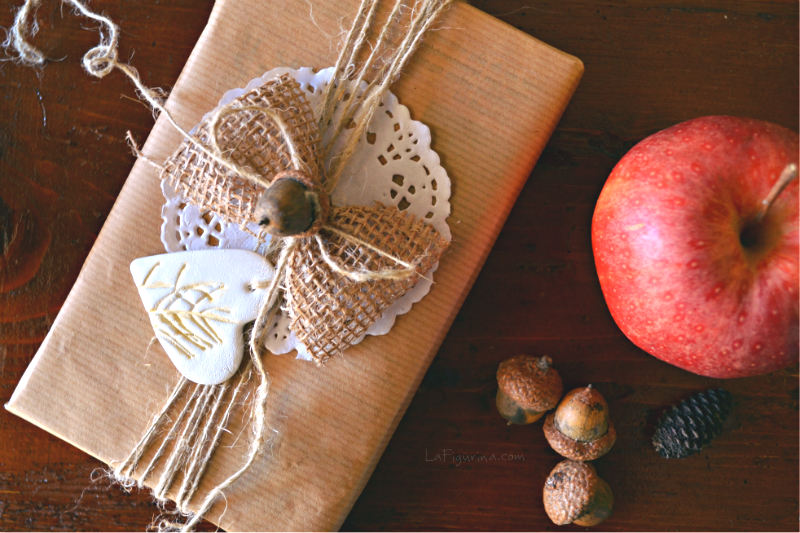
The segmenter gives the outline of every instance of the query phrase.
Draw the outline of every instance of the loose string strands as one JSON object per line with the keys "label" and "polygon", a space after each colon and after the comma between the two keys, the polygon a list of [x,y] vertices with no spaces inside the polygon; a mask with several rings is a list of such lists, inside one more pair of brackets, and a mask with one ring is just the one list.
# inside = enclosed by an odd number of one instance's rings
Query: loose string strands
{"label": "loose string strands", "polygon": [[336,103],[340,100],[345,86],[336,86],[332,80],[347,79],[349,70],[366,39],[366,30],[374,15],[378,3],[373,0],[362,0],[334,67],[331,82],[326,88],[323,99],[324,103],[319,120],[320,131],[325,131],[332,118]]}
{"label": "loose string strands", "polygon": [[[73,6],[80,15],[96,21],[101,25],[100,33],[101,39],[99,44],[84,54],[82,64],[87,73],[95,77],[102,79],[116,68],[126,75],[134,85],[139,95],[155,110],[164,115],[172,126],[185,138],[192,140],[203,153],[227,169],[246,178],[263,184],[263,178],[242,168],[211,150],[198,141],[182,127],[177,122],[172,115],[163,105],[158,91],[144,85],[136,69],[129,64],[118,61],[119,27],[107,17],[93,12],[78,0],[60,0]],[[31,66],[42,66],[46,60],[44,55],[24,38],[31,24],[29,20],[42,0],[27,0],[18,12],[11,30],[11,44],[22,63]]]}
{"label": "loose string strands", "polygon": [[167,461],[162,475],[153,492],[158,500],[165,500],[167,492],[178,472],[181,471],[184,464],[190,451],[190,445],[194,440],[204,413],[207,406],[210,400],[214,387],[210,386],[198,385],[197,387],[200,391],[188,420],[182,432],[175,445],[177,452],[170,455]]}
{"label": "loose string strands", "polygon": [[182,393],[188,381],[183,375],[174,388],[161,410],[155,415],[147,430],[125,460],[112,472],[117,480],[125,480],[132,477],[132,473],[136,468],[144,452],[148,447],[153,437],[163,424],[169,411],[175,403],[177,399]]}
{"label": "loose string strands", "polygon": [[[242,370],[236,385],[229,396],[230,385],[197,385],[182,406],[167,436],[162,442],[147,466],[139,476],[138,483],[132,480],[142,455],[152,445],[155,434],[160,430],[170,411],[174,409],[185,390],[186,378],[181,378],[147,432],[125,460],[113,471],[114,479],[126,487],[137,485],[141,488],[151,475],[157,462],[171,442],[175,441],[153,491],[158,502],[166,502],[168,493],[177,475],[183,473],[183,481],[174,499],[179,513],[200,519],[207,510],[201,513],[192,513],[187,506],[196,493],[201,479],[227,425],[241,392],[252,381],[252,364],[248,363]],[[192,526],[170,522],[170,527],[185,529]],[[264,413],[256,412],[250,416],[257,418]],[[213,405],[209,410],[208,405],[213,398]],[[265,390],[262,395],[265,400],[266,394]]]}
{"label": "loose string strands", "polygon": [[[190,412],[192,406],[199,395],[202,391],[201,388],[196,386],[189,400],[185,403],[178,416],[172,424],[168,433],[162,440],[160,445],[143,472],[139,476],[139,488],[143,488],[144,482],[159,462],[169,444],[176,438],[180,428],[182,427],[187,414]],[[129,478],[133,476],[135,470],[135,466],[128,474]]]}
{"label": "loose string strands", "polygon": [[[186,467],[184,470],[184,479],[175,498],[175,502],[179,508],[185,508],[191,495],[190,488],[196,472],[201,467],[198,461],[204,446],[194,446],[189,455]],[[226,382],[214,388],[213,393],[216,397],[210,411],[206,418],[202,433],[197,437],[196,442],[202,444],[209,442],[210,435],[213,424],[229,385]]]}
{"label": "loose string strands", "polygon": [[[335,69],[332,75],[331,82],[327,87],[322,116],[331,115],[338,103],[346,100],[340,119],[333,126],[333,133],[328,144],[323,149],[323,158],[329,155],[333,147],[333,142],[338,136],[343,126],[349,123],[352,118],[352,104],[358,99],[355,93],[351,94],[350,98],[345,98],[346,91],[351,88],[355,91],[360,90],[360,84],[365,79],[367,72],[373,70],[378,57],[384,52],[384,46],[388,40],[387,35],[389,28],[393,25],[403,3],[395,2],[392,10],[385,21],[368,57],[362,64],[355,79],[352,83],[348,82],[348,73]],[[358,24],[358,17],[351,28],[351,34],[358,32],[359,37],[366,38],[368,27]],[[361,9],[366,9],[367,5],[372,4],[370,9],[374,9],[378,4],[377,0],[362,0]],[[343,61],[347,53],[347,48],[343,47],[337,60],[337,64]],[[328,128],[328,122],[320,122],[320,128]],[[352,54],[350,61],[354,61]]]}
{"label": "loose string strands", "polygon": [[34,17],[36,10],[40,7],[41,0],[28,0],[18,10],[11,28],[8,39],[4,45],[13,47],[16,52],[20,62],[29,66],[40,66],[45,63],[46,57],[36,48],[30,45],[25,36],[26,33],[34,35],[38,29],[38,23],[34,22],[30,24],[29,19]]}
{"label": "loose string strands", "polygon": [[[345,83],[337,83],[336,101],[341,101],[345,87],[350,85],[354,91],[359,91],[362,83],[365,79],[368,72],[372,71],[377,60],[384,51],[384,46],[388,41],[388,31],[394,24],[403,2],[396,2],[382,27],[370,54],[361,67],[355,79],[351,84]],[[338,138],[344,125],[349,124],[355,110],[353,104],[358,100],[357,93],[353,93],[350,98],[345,100],[340,120],[334,126],[334,133],[330,136],[331,141],[323,148],[322,159],[326,160],[333,148],[333,141]],[[340,79],[334,71],[331,81]],[[331,113],[336,103],[331,106]],[[377,1],[372,3],[377,6]],[[326,100],[326,106],[330,105]],[[332,82],[329,87],[333,86]]]}
{"label": "loose string strands", "polygon": [[[243,386],[250,381],[252,372],[249,370],[243,374],[231,395],[228,406],[216,427],[216,431],[210,441],[203,457],[197,462],[197,466],[192,476],[188,476],[191,480],[183,500],[179,500],[178,503],[181,508],[187,508],[192,495],[196,492],[199,482],[222,435],[226,428],[236,400]],[[213,418],[210,418],[207,426],[211,428]],[[221,394],[220,399],[225,398]]]}
{"label": "loose string strands", "polygon": [[266,291],[267,296],[265,298],[266,302],[260,309],[254,324],[249,343],[251,353],[259,355],[263,352],[263,339],[267,332],[272,321],[271,316],[276,306],[278,299],[280,283],[286,273],[288,266],[288,259],[298,245],[297,239],[289,237],[290,238],[283,239],[281,252],[276,265],[273,277],[270,281]]}
{"label": "loose string strands", "polygon": [[[262,451],[266,433],[266,404],[269,391],[270,379],[263,365],[261,357],[251,349],[250,354],[252,364],[255,368],[260,382],[256,390],[251,419],[252,424],[251,433],[251,440],[246,462],[234,473],[225,480],[211,489],[194,515],[183,527],[183,531],[192,531],[196,525],[208,512],[219,497],[224,496],[224,491],[245,473],[246,473]],[[210,453],[205,457],[204,469],[210,458]]]}
{"label": "loose string strands", "polygon": [[151,158],[145,155],[140,149],[130,130],[129,129],[126,133],[125,139],[128,145],[132,152],[135,157],[143,160],[159,171],[163,171],[163,166]]}
{"label": "loose string strands", "polygon": [[[393,49],[389,62],[380,69],[378,73],[357,99],[359,85],[353,86],[350,99],[358,104],[351,108],[352,102],[347,105],[347,111],[334,126],[334,135],[330,136],[329,144],[323,148],[323,156],[328,155],[332,149],[333,144],[350,124],[357,111],[358,117],[354,128],[350,129],[344,147],[332,160],[332,168],[328,169],[326,187],[329,193],[334,189],[347,163],[354,153],[360,138],[363,134],[389,88],[396,80],[418,47],[424,35],[439,15],[451,4],[453,0],[422,0],[416,7],[416,11],[401,43]],[[395,19],[402,1],[398,0],[380,33],[372,53],[362,67],[357,79],[360,83],[379,55],[377,51],[384,47],[391,47],[388,37],[388,27],[395,24]],[[347,76],[336,70],[329,86],[333,85],[340,87],[337,94],[342,92],[341,87],[348,86]],[[326,107],[335,105],[335,99],[325,100],[324,114],[333,112]],[[360,24],[358,38],[370,30],[367,26]],[[362,0],[362,8],[365,3],[377,3],[377,0]],[[357,26],[358,19],[352,28]]]}
{"label": "loose string strands", "polygon": [[[192,142],[200,151],[230,171],[249,181],[264,185],[265,181],[261,176],[246,169],[223,157],[219,152],[210,149],[179,125],[174,117],[162,104],[156,91],[143,85],[136,69],[125,63],[118,62],[115,57],[117,52],[115,50],[112,56],[103,59],[126,75],[136,88],[137,92],[152,108],[165,116],[170,124],[185,138]],[[96,70],[91,70],[87,63],[86,58],[92,51],[91,49],[84,57],[84,68],[91,74],[101,78],[107,74],[98,75]],[[95,59],[91,64],[105,64]],[[61,0],[76,3],[78,0]]]}

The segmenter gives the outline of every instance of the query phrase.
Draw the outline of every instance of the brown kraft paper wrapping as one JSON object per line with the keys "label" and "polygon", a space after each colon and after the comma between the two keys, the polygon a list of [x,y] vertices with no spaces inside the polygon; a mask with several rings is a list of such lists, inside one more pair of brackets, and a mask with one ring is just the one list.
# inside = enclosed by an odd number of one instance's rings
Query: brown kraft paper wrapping
{"label": "brown kraft paper wrapping", "polygon": [[[339,527],[366,483],[480,269],[515,200],[578,83],[583,70],[582,62],[541,42],[468,5],[457,2],[439,20],[393,89],[413,117],[431,127],[433,143],[452,181],[451,213],[452,244],[441,261],[431,293],[398,320],[389,335],[370,337],[321,369],[288,355],[270,357],[264,362],[272,379],[266,422],[273,431],[271,444],[250,470],[225,492],[227,501],[216,504],[207,518],[230,530],[327,530]],[[6,408],[111,465],[124,459],[180,377],[159,346],[147,350],[153,333],[128,271],[132,258],[163,253],[160,235],[162,197],[155,169],[137,160],[67,300]],[[167,105],[180,124],[191,128],[228,91],[275,67],[330,66],[338,53],[330,41],[355,13],[357,0],[317,0],[312,7],[315,23],[332,37],[324,35],[310,21],[308,4],[287,0],[218,0],[206,27],[172,91]],[[241,466],[247,450],[248,433],[242,431],[243,416],[232,417],[231,433],[215,454],[193,505],[199,505],[202,495]],[[162,117],[156,122],[143,151],[155,160],[164,160],[180,144],[181,136]]]}

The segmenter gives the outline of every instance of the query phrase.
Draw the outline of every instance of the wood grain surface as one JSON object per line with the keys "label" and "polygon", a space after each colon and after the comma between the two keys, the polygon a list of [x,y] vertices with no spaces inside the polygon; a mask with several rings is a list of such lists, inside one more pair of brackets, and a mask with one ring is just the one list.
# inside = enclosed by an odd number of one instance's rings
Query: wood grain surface
{"label": "wood grain surface", "polygon": [[[642,137],[687,118],[711,114],[747,115],[798,129],[798,3],[794,1],[616,1],[612,2],[487,0],[473,2],[476,6],[583,60],[587,69],[580,87],[526,186],[478,280],[371,479],[343,527],[348,530],[557,530],[542,512],[541,485],[558,458],[545,443],[540,424],[507,428],[493,407],[497,362],[516,353],[550,354],[569,387],[592,383],[607,397],[619,435],[615,448],[595,464],[616,494],[615,514],[598,529],[619,530],[798,530],[798,367],[760,377],[722,381],[699,377],[660,362],[634,347],[616,328],[604,304],[594,269],[589,236],[593,205],[613,164]],[[136,100],[131,86],[117,72],[99,82],[80,71],[79,57],[97,38],[55,1],[44,1],[39,16],[41,28],[35,42],[54,60],[40,70],[0,62],[0,346],[0,401],[7,401],[64,300],[134,160],[123,141],[126,129],[143,141],[153,122],[150,112]],[[0,530],[140,530],[157,511],[146,492],[125,493],[102,478],[102,464],[22,420],[0,410]],[[96,1],[92,3],[122,25],[122,57],[131,57],[149,85],[168,87],[175,81],[214,4],[209,0]],[[701,453],[683,460],[663,460],[653,453],[648,440],[662,408],[709,386],[725,386],[737,404],[723,434]],[[11,5],[0,5],[0,27],[11,25]]]}

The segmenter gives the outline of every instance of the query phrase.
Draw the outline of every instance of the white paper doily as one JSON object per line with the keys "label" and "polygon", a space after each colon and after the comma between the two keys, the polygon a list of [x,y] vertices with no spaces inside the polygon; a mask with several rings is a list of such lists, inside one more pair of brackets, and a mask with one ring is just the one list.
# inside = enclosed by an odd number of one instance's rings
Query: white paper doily
{"label": "white paper doily", "polygon": [[[427,125],[411,119],[408,109],[399,102],[394,94],[387,93],[341,176],[331,198],[333,205],[373,205],[376,201],[405,210],[435,227],[448,242],[452,238],[446,220],[450,212],[450,181],[436,153],[430,148],[431,136]],[[163,180],[162,191],[166,200],[162,210],[161,239],[167,252],[216,248],[244,249],[263,252],[269,238],[256,223],[251,223],[244,228],[226,221],[214,212],[201,210],[188,202]],[[304,90],[314,112],[318,117],[322,104],[322,94],[334,71],[330,67],[317,72],[309,68],[292,69],[281,66],[249,82],[246,87],[227,91],[220,100],[219,106],[225,105],[246,92],[286,73],[295,78]],[[407,312],[428,293],[432,282],[423,278],[413,288],[386,310],[366,333],[370,335],[382,335],[389,332],[397,316]],[[289,317],[283,312],[277,316],[265,345],[272,353],[281,354],[297,349],[298,358],[311,360],[310,354],[289,330]]]}

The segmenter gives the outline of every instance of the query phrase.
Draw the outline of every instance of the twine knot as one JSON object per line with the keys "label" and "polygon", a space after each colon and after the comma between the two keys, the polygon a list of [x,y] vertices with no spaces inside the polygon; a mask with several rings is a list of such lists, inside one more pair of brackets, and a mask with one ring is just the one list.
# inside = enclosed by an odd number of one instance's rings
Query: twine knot
{"label": "twine knot", "polygon": [[83,57],[82,61],[84,69],[91,75],[101,79],[114,70],[117,63],[117,51],[115,47],[108,44],[99,44],[87,52]]}
{"label": "twine knot", "polygon": [[[214,111],[163,165],[161,177],[182,193],[185,199],[201,209],[209,209],[236,224],[260,223],[277,244],[272,250],[280,248],[274,274],[252,330],[249,345],[258,358],[264,351],[263,340],[273,321],[266,319],[277,302],[282,300],[290,318],[290,329],[318,365],[358,342],[383,312],[417,283],[434,266],[448,244],[431,225],[393,206],[331,206],[328,199],[335,184],[319,155],[320,126],[300,84],[287,73],[236,98]],[[356,130],[365,129],[369,116],[357,116]],[[339,80],[335,88],[351,85],[345,80]],[[344,127],[340,133],[346,137],[351,132]]]}

